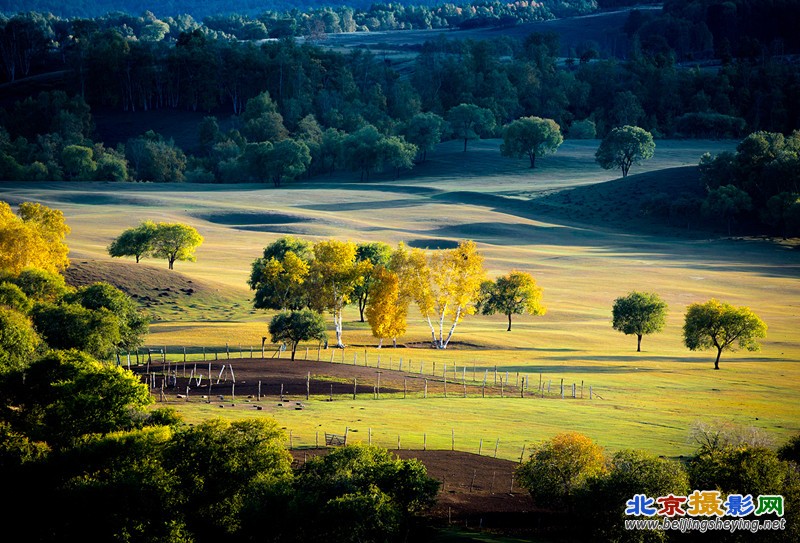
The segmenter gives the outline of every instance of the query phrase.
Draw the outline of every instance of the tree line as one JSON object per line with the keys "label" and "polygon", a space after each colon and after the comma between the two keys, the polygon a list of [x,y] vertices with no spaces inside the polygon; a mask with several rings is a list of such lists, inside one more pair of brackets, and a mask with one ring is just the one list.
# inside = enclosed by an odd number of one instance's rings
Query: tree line
{"label": "tree line", "polygon": [[[254,307],[281,311],[270,322],[269,329],[273,343],[289,342],[292,360],[301,341],[317,341],[328,346],[326,327],[322,311],[333,315],[336,347],[343,348],[343,311],[348,304],[357,303],[361,322],[367,321],[381,348],[384,339],[391,339],[394,344],[406,331],[409,306],[415,304],[429,329],[432,348],[447,349],[458,324],[466,317],[480,312],[485,315],[502,314],[508,318],[507,332],[512,330],[512,315],[543,315],[546,311],[541,288],[530,273],[516,270],[492,280],[487,280],[482,257],[473,241],[463,241],[454,249],[427,251],[400,244],[395,250],[383,242],[357,243],[332,239],[313,243],[287,235],[265,247],[263,255],[252,263],[249,285],[254,292]],[[766,337],[767,326],[752,310],[712,299],[705,302],[689,304],[686,311],[683,328],[684,345],[691,350],[717,349],[714,369],[718,370],[722,352],[739,348],[752,351],[760,350],[759,339]],[[666,318],[667,306],[656,293],[632,292],[615,300],[612,310],[612,327],[625,334],[637,335],[637,351],[641,351],[642,336],[662,331]]]}

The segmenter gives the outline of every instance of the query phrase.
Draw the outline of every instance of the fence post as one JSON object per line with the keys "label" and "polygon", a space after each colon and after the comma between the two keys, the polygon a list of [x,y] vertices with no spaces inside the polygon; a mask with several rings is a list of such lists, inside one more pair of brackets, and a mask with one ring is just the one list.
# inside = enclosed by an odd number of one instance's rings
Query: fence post
{"label": "fence post", "polygon": [[354,400],[356,400],[357,388],[357,379],[355,376],[354,378],[353,399]]}
{"label": "fence post", "polygon": [[564,392],[563,379],[562,377],[560,385],[560,389],[561,399],[564,399]]}
{"label": "fence post", "polygon": [[426,447],[427,439],[426,433],[423,433],[423,451],[426,451]]}
{"label": "fence post", "polygon": [[408,378],[404,377],[403,386],[403,398],[406,399],[407,393],[407,379]]}
{"label": "fence post", "polygon": [[479,442],[479,446],[478,455],[480,456],[482,452],[482,445],[483,439],[481,438]]}
{"label": "fence post", "polygon": [[226,342],[226,358],[229,359],[230,359],[230,355],[229,346],[228,342]]}
{"label": "fence post", "polygon": [[584,383],[583,379],[581,382],[580,394],[580,398],[583,399]]}
{"label": "fence post", "polygon": [[371,427],[369,428],[368,429],[368,444],[371,445],[372,443],[372,431]]}
{"label": "fence post", "polygon": [[307,372],[306,391],[306,399],[309,400],[310,396],[310,372]]}
{"label": "fence post", "polygon": [[257,401],[260,401],[261,399],[261,385],[262,383],[260,379],[258,382],[258,386]]}
{"label": "fence post", "polygon": [[520,464],[523,463],[523,460],[526,446],[525,443],[523,443],[522,450],[520,457]]}
{"label": "fence post", "polygon": [[454,451],[454,429],[451,429],[451,451]]}
{"label": "fence post", "polygon": [[424,398],[427,398],[428,380],[426,377],[424,380]]}
{"label": "fence post", "polygon": [[497,438],[494,453],[494,458],[497,458],[497,453],[499,445],[499,438]]}
{"label": "fence post", "polygon": [[589,399],[591,400],[593,395],[592,394],[592,387],[590,384],[589,391]]}
{"label": "fence post", "polygon": [[573,399],[576,398],[576,385],[577,384],[573,383],[572,388],[572,395]]}

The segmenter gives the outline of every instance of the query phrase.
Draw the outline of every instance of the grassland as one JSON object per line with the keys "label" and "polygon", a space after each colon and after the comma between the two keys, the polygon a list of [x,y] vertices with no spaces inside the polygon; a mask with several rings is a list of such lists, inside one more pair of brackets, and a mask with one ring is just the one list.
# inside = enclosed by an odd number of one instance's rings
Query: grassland
{"label": "grassland", "polygon": [[[260,346],[268,315],[248,309],[246,281],[251,263],[266,244],[287,232],[314,240],[328,237],[438,247],[468,238],[478,242],[492,276],[517,268],[532,272],[544,289],[548,315],[515,319],[513,332],[505,332],[504,317],[470,317],[457,328],[454,348],[443,352],[406,348],[381,352],[428,362],[515,373],[592,385],[602,400],[430,398],[310,402],[303,411],[266,406],[264,410],[220,409],[214,404],[190,403],[179,406],[191,422],[211,416],[275,416],[300,444],[312,442],[316,431],[359,430],[352,435],[365,439],[370,427],[375,441],[391,447],[401,434],[404,447],[421,446],[423,432],[429,448],[448,448],[453,430],[459,447],[469,451],[500,439],[498,456],[517,459],[522,446],[565,430],[583,431],[611,450],[634,446],[673,456],[689,453],[688,429],[695,420],[724,420],[764,429],[779,442],[800,429],[800,334],[797,329],[800,294],[800,254],[788,246],[763,240],[721,238],[713,232],[651,227],[630,211],[653,185],[665,189],[696,172],[692,169],[703,152],[732,149],[734,142],[657,142],[656,158],[634,168],[624,183],[592,162],[597,142],[566,142],[556,155],[537,162],[537,170],[528,170],[523,162],[499,158],[498,141],[481,141],[462,154],[458,142],[443,143],[420,167],[396,180],[380,175],[360,184],[347,173],[293,184],[281,189],[254,185],[199,186],[136,184],[0,184],[0,199],[14,203],[31,199],[63,210],[73,230],[69,240],[74,262],[109,261],[104,248],[123,229],[145,219],[186,221],[206,237],[196,263],[177,263],[175,276],[191,282],[197,293],[150,309],[161,319],[152,326],[149,344],[177,346]],[[760,353],[724,353],[720,371],[713,371],[712,354],[687,352],[680,339],[685,306],[712,297],[750,307],[769,324],[769,335]],[[644,353],[635,353],[635,339],[612,331],[609,310],[615,298],[633,289],[656,291],[670,304],[666,331],[643,340]],[[376,343],[352,310],[346,315],[345,342],[360,350]],[[166,269],[164,261],[144,264],[118,263],[117,278],[143,273],[134,283],[143,284],[150,265]],[[423,343],[429,336],[425,325],[412,313],[404,344]]]}

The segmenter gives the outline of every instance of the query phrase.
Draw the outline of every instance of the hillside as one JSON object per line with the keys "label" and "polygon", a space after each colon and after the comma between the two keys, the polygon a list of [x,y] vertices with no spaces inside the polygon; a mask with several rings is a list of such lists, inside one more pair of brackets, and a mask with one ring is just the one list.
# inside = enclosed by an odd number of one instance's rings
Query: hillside
{"label": "hillside", "polygon": [[215,283],[190,278],[182,273],[165,269],[142,263],[137,264],[123,261],[108,261],[84,259],[74,259],[64,274],[69,285],[78,287],[101,281],[112,284],[133,298],[156,320],[187,320],[208,321],[241,319],[255,312],[250,308],[245,289],[240,291]]}

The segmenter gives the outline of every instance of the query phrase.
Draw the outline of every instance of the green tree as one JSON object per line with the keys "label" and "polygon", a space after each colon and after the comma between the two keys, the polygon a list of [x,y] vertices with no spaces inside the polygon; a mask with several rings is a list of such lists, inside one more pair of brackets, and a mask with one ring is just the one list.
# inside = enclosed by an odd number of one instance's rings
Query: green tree
{"label": "green tree", "polygon": [[433,150],[441,140],[447,126],[445,121],[442,117],[431,112],[426,113],[419,113],[415,115],[409,120],[404,129],[405,139],[412,144],[416,145],[419,151],[422,152],[422,162],[426,161],[428,151]]}
{"label": "green tree", "polygon": [[94,156],[93,150],[89,147],[77,145],[67,145],[62,151],[62,160],[64,167],[64,171],[68,180],[77,180],[86,181],[91,180],[97,167],[97,163],[93,160]]}
{"label": "green tree", "polygon": [[711,217],[719,217],[726,221],[728,234],[730,237],[732,223],[735,217],[744,212],[752,209],[752,201],[749,195],[744,191],[733,185],[725,185],[709,191],[707,196],[702,205],[702,211],[704,215]]}
{"label": "green tree", "polygon": [[596,161],[605,169],[620,168],[624,177],[626,177],[632,165],[650,158],[654,155],[655,145],[651,134],[638,126],[625,126],[614,128],[602,141],[595,155]]}
{"label": "green tree", "polygon": [[381,148],[381,143],[385,138],[373,125],[366,125],[355,132],[344,137],[341,143],[341,150],[344,161],[346,165],[355,171],[360,171],[360,179],[369,178],[370,172],[380,168],[382,163]]}
{"label": "green tree", "polygon": [[517,473],[520,482],[531,494],[536,504],[546,507],[556,505],[572,509],[573,499],[580,490],[584,488],[588,480],[603,473],[605,468],[605,460],[602,448],[586,436],[573,432],[559,434],[535,447],[532,451],[529,459],[518,468]]}
{"label": "green tree", "polygon": [[150,130],[142,136],[128,140],[125,146],[125,155],[130,165],[133,169],[135,178],[143,181],[162,182],[180,182],[184,180],[183,173],[186,167],[187,159],[182,150],[175,146],[173,140],[166,140],[160,135]]}
{"label": "green tree", "polygon": [[311,161],[311,157],[309,149],[307,145],[301,141],[287,138],[277,142],[272,147],[268,161],[268,170],[271,174],[272,180],[275,187],[280,187],[284,178],[294,179],[305,173]]}
{"label": "green tree", "polygon": [[137,263],[152,252],[154,240],[156,236],[157,228],[156,224],[151,221],[143,221],[140,225],[125,230],[109,245],[107,251],[111,257],[119,257],[134,256]]}
{"label": "green tree", "polygon": [[2,419],[8,421],[14,429],[35,440],[46,442],[52,446],[63,447],[72,443],[74,439],[87,434],[104,434],[134,427],[146,418],[144,409],[153,401],[147,385],[131,372],[118,366],[102,364],[85,353],[72,351],[53,351],[33,362],[26,368],[7,375],[0,383],[4,400],[0,405]]}
{"label": "green tree", "polygon": [[283,118],[277,110],[277,106],[266,91],[248,100],[243,117],[244,122],[243,133],[251,142],[276,142],[289,137],[283,122]]}
{"label": "green tree", "polygon": [[301,518],[308,520],[300,525],[300,541],[320,537],[329,540],[353,542],[365,541],[403,540],[407,538],[409,523],[413,515],[433,505],[440,483],[429,477],[423,464],[415,459],[401,460],[385,449],[366,445],[349,445],[332,451],[328,454],[310,458],[298,471],[296,485],[296,507]]}
{"label": "green tree", "polygon": [[767,202],[766,208],[762,211],[763,221],[779,230],[784,240],[790,235],[794,235],[800,231],[800,194],[789,192],[783,192],[771,197]]}
{"label": "green tree", "polygon": [[761,348],[756,339],[766,337],[767,325],[746,306],[735,307],[713,299],[703,303],[697,303],[690,305],[687,309],[683,330],[684,342],[687,348],[693,351],[715,347],[717,351],[714,370],[719,370],[719,360],[723,350],[734,351],[736,346],[751,351],[756,351]]}
{"label": "green tree", "polygon": [[290,236],[285,236],[265,247],[262,257],[257,259],[252,263],[250,276],[248,283],[251,289],[255,291],[254,300],[254,307],[258,309],[295,310],[305,307],[308,303],[308,294],[305,282],[310,270],[310,264],[313,259],[313,253],[310,242]]}
{"label": "green tree", "polygon": [[464,140],[464,153],[467,149],[467,144],[469,140],[479,139],[482,135],[490,133],[494,130],[496,124],[495,117],[489,109],[482,108],[473,104],[467,104],[463,103],[449,110],[447,119],[452,130],[456,137]]}
{"label": "green tree", "polygon": [[196,261],[194,252],[204,241],[203,237],[191,226],[180,223],[157,223],[152,245],[152,257],[168,259],[169,269],[172,270],[175,261]]}
{"label": "green tree", "polygon": [[291,360],[294,360],[297,347],[300,342],[315,339],[321,342],[326,341],[326,328],[324,316],[315,311],[305,309],[300,311],[282,312],[274,316],[269,323],[269,332],[273,343],[288,341],[291,346]]}
{"label": "green tree", "polygon": [[414,164],[413,160],[416,155],[418,150],[416,146],[410,143],[406,142],[403,136],[388,136],[381,139],[379,143],[379,167],[381,170],[386,166],[394,167],[396,180],[399,176],[400,169],[412,169]]}
{"label": "green tree", "polygon": [[41,341],[30,320],[20,312],[0,306],[0,375],[9,371],[26,367]]}
{"label": "green tree", "polygon": [[481,313],[485,315],[492,315],[500,312],[508,317],[508,326],[507,331],[511,331],[512,321],[512,314],[545,315],[546,309],[542,302],[542,288],[538,286],[532,275],[526,272],[513,271],[505,276],[498,277],[494,282],[490,281],[484,282],[481,288],[480,307]]}
{"label": "green tree", "polygon": [[559,125],[551,119],[545,119],[532,116],[518,119],[505,126],[503,130],[503,143],[501,147],[501,155],[514,158],[528,156],[530,163],[530,168],[535,168],[536,157],[555,152],[563,141]]}
{"label": "green tree", "polygon": [[240,528],[239,519],[251,486],[258,483],[287,487],[291,482],[291,457],[285,446],[285,434],[273,419],[229,421],[215,419],[192,426],[181,426],[165,449],[165,466],[176,479],[176,492],[183,497],[181,509],[190,532],[199,540],[208,541],[218,540],[239,541],[244,539],[237,537]]}
{"label": "green tree", "polygon": [[45,302],[34,305],[31,317],[36,328],[51,348],[56,349],[77,349],[101,358],[107,358],[112,356],[116,347],[121,341],[119,320],[108,309],[93,310],[87,309],[77,303],[66,303],[56,304]]}
{"label": "green tree", "polygon": [[360,321],[365,323],[364,316],[364,312],[369,302],[369,298],[374,282],[372,271],[377,266],[387,267],[390,259],[392,250],[388,244],[381,242],[371,242],[369,243],[362,243],[357,245],[356,256],[357,261],[367,261],[371,263],[373,268],[366,272],[363,277],[363,281],[355,286],[354,295],[357,300],[360,316]]}
{"label": "green tree", "polygon": [[656,293],[638,292],[634,291],[615,300],[612,310],[612,324],[613,328],[627,335],[635,334],[637,338],[637,352],[641,352],[641,344],[642,336],[662,331],[665,324],[667,305]]}
{"label": "green tree", "polygon": [[20,288],[26,297],[33,301],[55,302],[60,299],[70,291],[62,275],[36,268],[25,268],[16,276],[11,276],[7,280]]}
{"label": "green tree", "polygon": [[93,284],[79,288],[75,293],[67,296],[66,301],[78,303],[87,309],[95,311],[105,309],[112,313],[118,321],[120,339],[118,346],[128,351],[135,349],[141,346],[148,331],[149,317],[139,310],[133,300],[127,295],[112,285],[102,282],[98,282]]}
{"label": "green tree", "polygon": [[57,480],[50,483],[56,486],[49,499],[59,504],[46,519],[41,519],[36,527],[40,533],[55,533],[67,540],[80,540],[85,527],[71,520],[79,517],[88,507],[94,512],[93,533],[98,539],[113,540],[122,533],[132,540],[157,542],[185,541],[194,539],[186,526],[181,509],[185,506],[185,496],[181,493],[176,475],[166,464],[165,453],[174,435],[171,428],[162,426],[109,433],[87,435],[51,460],[69,468],[58,470],[54,464],[46,463],[42,468],[57,471]]}
{"label": "green tree", "polygon": [[6,281],[0,282],[0,307],[5,307],[12,310],[25,314],[29,313],[32,308],[32,303],[25,294],[20,287],[13,283]]}
{"label": "green tree", "polygon": [[94,179],[98,181],[128,181],[129,177],[128,164],[123,154],[106,150],[97,160],[97,166],[94,175]]}

